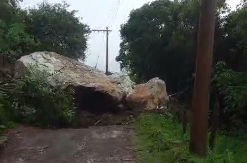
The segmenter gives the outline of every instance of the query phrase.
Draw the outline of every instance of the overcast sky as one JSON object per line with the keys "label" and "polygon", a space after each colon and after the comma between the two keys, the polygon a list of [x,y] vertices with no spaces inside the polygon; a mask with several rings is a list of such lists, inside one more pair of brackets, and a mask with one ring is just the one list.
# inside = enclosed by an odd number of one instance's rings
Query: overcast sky
{"label": "overcast sky", "polygon": [[[115,58],[118,54],[120,41],[120,36],[119,32],[120,28],[120,25],[127,21],[130,11],[133,9],[141,7],[141,6],[146,3],[153,0],[66,0],[67,3],[71,5],[69,9],[78,10],[78,16],[83,17],[83,22],[89,25],[91,29],[105,29],[107,25],[112,31],[109,36],[109,67],[110,71],[115,72],[120,71],[119,65],[115,60]],[[97,63],[97,69],[105,70],[105,40],[106,38],[104,33],[92,33],[88,41],[88,48],[87,52],[88,56],[86,60],[86,64],[94,67]],[[27,7],[31,7],[43,1],[44,0],[23,0],[25,1],[20,5],[26,8]],[[239,4],[240,0],[228,0],[229,3],[234,9],[238,3]],[[51,3],[61,2],[64,0],[46,0]]]}

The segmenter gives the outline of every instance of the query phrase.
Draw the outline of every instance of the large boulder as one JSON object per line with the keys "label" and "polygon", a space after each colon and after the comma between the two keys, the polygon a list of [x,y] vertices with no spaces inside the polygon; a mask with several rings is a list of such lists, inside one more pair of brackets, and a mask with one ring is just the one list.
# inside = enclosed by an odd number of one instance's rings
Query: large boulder
{"label": "large boulder", "polygon": [[112,79],[113,83],[117,84],[126,94],[130,93],[133,89],[135,84],[130,78],[127,74],[121,73],[113,73],[113,74],[109,76]]}
{"label": "large boulder", "polygon": [[168,96],[166,90],[166,85],[164,81],[156,77],[150,80],[146,83],[137,85],[136,86],[132,92],[128,94],[126,98],[126,102],[128,106],[130,109],[141,110],[154,110],[160,108],[163,103],[168,100]]}
{"label": "large boulder", "polygon": [[104,74],[104,72],[97,70],[78,61],[58,54],[53,52],[37,52],[21,57],[17,62],[15,68],[16,73],[15,74],[16,78],[23,76],[26,70],[31,66],[28,65],[35,65],[37,69],[46,71],[52,75],[47,76],[47,79],[51,85],[55,86],[58,85],[62,85],[66,83],[71,83],[75,88],[77,103],[77,107],[84,110],[91,111],[97,113],[102,113],[107,110],[111,110],[116,108],[121,102],[124,92],[118,85],[113,82],[111,78]]}

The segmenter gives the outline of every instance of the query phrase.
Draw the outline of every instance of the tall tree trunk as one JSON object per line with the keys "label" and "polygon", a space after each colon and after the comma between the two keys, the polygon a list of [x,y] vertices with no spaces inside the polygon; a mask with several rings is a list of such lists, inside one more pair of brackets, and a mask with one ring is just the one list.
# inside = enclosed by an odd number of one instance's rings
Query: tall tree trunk
{"label": "tall tree trunk", "polygon": [[190,132],[190,144],[189,148],[191,152],[201,157],[207,157],[207,146],[208,118],[208,114],[210,91],[210,83],[211,71],[212,59],[213,45],[215,24],[215,20],[216,0],[202,0],[200,21],[198,37],[197,61],[196,68],[196,77],[194,87],[192,107],[191,129]]}

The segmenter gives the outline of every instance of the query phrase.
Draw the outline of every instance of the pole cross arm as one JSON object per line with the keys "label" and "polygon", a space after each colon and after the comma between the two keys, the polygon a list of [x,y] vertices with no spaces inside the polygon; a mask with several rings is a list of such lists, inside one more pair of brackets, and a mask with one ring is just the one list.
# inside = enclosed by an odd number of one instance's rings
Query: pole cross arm
{"label": "pole cross arm", "polygon": [[99,29],[93,29],[90,31],[97,32],[108,32],[106,31],[111,32],[113,30],[108,30],[104,29],[106,30],[102,29],[103,30]]}

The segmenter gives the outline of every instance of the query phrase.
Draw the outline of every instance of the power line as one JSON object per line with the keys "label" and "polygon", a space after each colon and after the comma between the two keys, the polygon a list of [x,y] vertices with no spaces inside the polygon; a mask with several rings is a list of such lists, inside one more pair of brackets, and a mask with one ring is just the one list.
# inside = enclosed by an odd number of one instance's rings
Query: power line
{"label": "power line", "polygon": [[121,0],[118,0],[117,7],[115,14],[112,20],[112,24],[111,22],[109,26],[111,27],[113,24],[117,16],[120,6]]}
{"label": "power line", "polygon": [[[106,19],[103,19],[103,21],[104,23],[101,23],[101,24],[104,24],[105,22],[108,22],[106,20],[109,19],[111,16],[112,15],[112,12],[114,8],[112,6],[108,15],[107,15]],[[108,25],[101,25],[97,27],[96,29],[102,29],[104,27]],[[118,0],[118,3],[117,3],[116,9],[118,13],[118,8],[119,8],[120,0]],[[113,19],[115,19],[116,16],[116,13]],[[113,5],[114,6],[114,5]],[[109,25],[108,26],[109,26]]]}
{"label": "power line", "polygon": [[[100,53],[98,53],[97,60],[96,59],[95,69],[96,69],[98,64]],[[104,37],[103,35],[103,39],[102,39],[99,47],[101,47],[101,46],[103,43],[105,38]]]}
{"label": "power line", "polygon": [[99,58],[99,54],[97,57],[96,63],[94,68],[97,69],[98,62]]}

